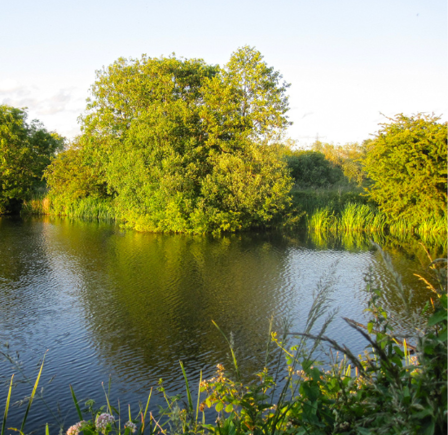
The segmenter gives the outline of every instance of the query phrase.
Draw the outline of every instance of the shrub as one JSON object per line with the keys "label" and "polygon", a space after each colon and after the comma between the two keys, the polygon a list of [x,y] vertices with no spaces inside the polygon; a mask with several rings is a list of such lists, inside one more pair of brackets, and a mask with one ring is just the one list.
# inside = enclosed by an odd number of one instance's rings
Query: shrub
{"label": "shrub", "polygon": [[433,115],[420,114],[410,117],[401,114],[391,119],[389,123],[383,124],[375,139],[367,144],[367,153],[363,163],[364,169],[373,183],[367,189],[368,195],[375,201],[390,220],[404,219],[413,224],[436,217],[446,218],[447,194],[447,123],[439,123],[440,118]]}

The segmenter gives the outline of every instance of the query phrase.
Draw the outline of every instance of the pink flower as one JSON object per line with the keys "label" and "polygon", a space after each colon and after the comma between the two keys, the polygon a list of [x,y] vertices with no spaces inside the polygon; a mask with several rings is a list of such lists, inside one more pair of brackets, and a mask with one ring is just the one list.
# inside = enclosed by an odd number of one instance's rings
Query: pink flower
{"label": "pink flower", "polygon": [[86,421],[81,421],[72,426],[67,430],[67,435],[77,435],[80,431],[81,427],[85,422]]}

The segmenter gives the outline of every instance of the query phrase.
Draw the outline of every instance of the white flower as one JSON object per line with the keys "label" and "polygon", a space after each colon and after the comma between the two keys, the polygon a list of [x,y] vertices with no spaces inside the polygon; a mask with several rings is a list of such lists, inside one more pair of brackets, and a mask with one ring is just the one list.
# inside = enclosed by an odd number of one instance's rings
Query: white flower
{"label": "white flower", "polygon": [[101,432],[105,433],[105,432],[107,428],[108,424],[111,424],[115,422],[115,418],[111,415],[107,413],[102,413],[96,417],[95,424],[98,431]]}
{"label": "white flower", "polygon": [[137,426],[133,422],[129,421],[124,425],[125,429],[131,429],[129,430],[133,433],[137,430]]}

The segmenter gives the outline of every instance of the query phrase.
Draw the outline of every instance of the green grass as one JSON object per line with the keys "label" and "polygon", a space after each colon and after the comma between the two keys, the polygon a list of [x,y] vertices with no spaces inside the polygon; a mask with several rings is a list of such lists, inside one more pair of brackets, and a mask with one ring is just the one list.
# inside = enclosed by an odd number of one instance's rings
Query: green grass
{"label": "green grass", "polygon": [[347,202],[339,211],[331,208],[330,206],[318,207],[307,213],[306,225],[309,230],[316,232],[351,232],[349,231],[372,233],[381,233],[390,234],[398,238],[407,237],[410,235],[418,236],[423,242],[435,240],[447,235],[447,226],[445,218],[434,218],[422,222],[414,223],[404,220],[389,221],[386,215],[373,206],[369,204]]}
{"label": "green grass", "polygon": [[[447,224],[445,218],[433,218],[429,220],[417,223],[401,220],[389,222],[386,215],[382,213],[361,194],[361,190],[325,189],[292,190],[293,205],[297,211],[295,220],[300,220],[310,230],[316,232],[346,232],[385,233],[400,238],[416,235],[424,242],[433,243],[447,234]],[[70,202],[61,197],[52,197],[41,192],[36,194],[29,200],[24,202],[22,209],[22,214],[54,215],[88,219],[117,220],[117,216],[112,199],[89,197]],[[299,217],[302,212],[305,218]]]}
{"label": "green grass", "polygon": [[116,214],[114,210],[112,200],[92,197],[81,198],[75,201],[69,202],[60,197],[54,198],[40,194],[35,196],[29,200],[24,202],[22,209],[22,214],[26,215],[33,214],[42,215],[65,216],[73,218],[112,220],[116,220]]}

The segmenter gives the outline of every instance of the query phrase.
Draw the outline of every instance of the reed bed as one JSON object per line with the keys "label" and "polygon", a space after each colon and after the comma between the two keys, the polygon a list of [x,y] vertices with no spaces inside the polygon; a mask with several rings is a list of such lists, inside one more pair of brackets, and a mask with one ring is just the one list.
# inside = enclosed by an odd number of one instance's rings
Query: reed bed
{"label": "reed bed", "polygon": [[414,223],[404,220],[398,220],[393,222],[389,222],[385,214],[372,206],[367,204],[353,203],[347,203],[339,214],[333,211],[328,207],[315,209],[313,212],[308,214],[307,228],[315,232],[347,232],[352,231],[370,233],[388,233],[398,238],[413,235],[418,235],[423,241],[435,239],[446,236],[447,230],[446,220],[443,218],[435,218],[418,223]]}
{"label": "reed bed", "polygon": [[22,209],[22,214],[26,215],[31,214],[43,215],[64,216],[75,218],[110,220],[116,220],[116,214],[111,200],[92,197],[82,198],[72,202],[66,202],[60,198],[51,198],[50,196],[36,195],[29,200],[24,202]]}
{"label": "reed bed", "polygon": [[41,193],[33,194],[29,200],[24,201],[21,212],[24,214],[34,214],[43,215],[50,214],[50,206],[51,202],[48,197]]}
{"label": "reed bed", "polygon": [[[377,233],[390,234],[398,238],[416,235],[424,242],[434,242],[447,234],[447,223],[445,218],[440,217],[415,223],[405,220],[388,221],[386,215],[380,211],[358,194],[353,192],[338,193],[333,191],[325,191],[321,192],[293,192],[295,202],[300,204],[300,209],[306,216],[306,225],[308,229],[317,232],[362,232],[370,234]],[[75,201],[66,201],[61,197],[54,198],[44,193],[38,193],[23,203],[22,214],[29,215],[29,214],[62,216],[76,218],[110,220],[117,220],[118,217],[113,205],[113,200],[93,197],[82,198]]]}

